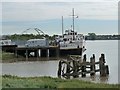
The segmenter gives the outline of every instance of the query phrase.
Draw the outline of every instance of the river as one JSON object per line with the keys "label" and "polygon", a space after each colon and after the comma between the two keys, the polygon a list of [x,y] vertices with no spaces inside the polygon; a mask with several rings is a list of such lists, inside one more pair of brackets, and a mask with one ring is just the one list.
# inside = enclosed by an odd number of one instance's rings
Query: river
{"label": "river", "polygon": [[[87,50],[83,53],[86,54],[87,54],[87,60],[89,60],[89,58],[93,55],[91,54],[95,54],[96,56],[96,61],[99,60],[100,54],[103,53],[105,54],[106,64],[109,65],[109,71],[110,73],[108,77],[106,77],[100,78],[99,73],[97,73],[95,77],[90,77],[90,75],[86,75],[88,76],[85,78],[80,78],[78,79],[89,80],[95,82],[102,82],[107,83],[114,84],[118,83],[118,41],[114,40],[97,40],[93,41],[86,41],[86,48]],[[57,77],[57,71],[58,65],[58,61],[38,61],[32,62],[34,61],[29,62],[27,61],[25,62],[21,61],[23,62],[7,63],[3,63],[2,66],[2,74],[6,74],[15,75],[23,77],[27,77],[42,76],[46,76]]]}

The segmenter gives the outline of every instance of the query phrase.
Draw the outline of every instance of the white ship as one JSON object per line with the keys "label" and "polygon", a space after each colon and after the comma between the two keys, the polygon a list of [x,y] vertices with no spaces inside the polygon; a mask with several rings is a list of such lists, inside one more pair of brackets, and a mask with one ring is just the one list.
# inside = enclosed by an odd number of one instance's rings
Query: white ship
{"label": "white ship", "polygon": [[82,55],[82,54],[85,50],[85,38],[83,34],[78,34],[74,29],[74,17],[77,15],[74,15],[74,8],[73,11],[73,15],[72,13],[73,21],[72,29],[65,30],[65,32],[63,35],[64,30],[63,32],[63,16],[62,19],[62,36],[57,36],[55,39],[60,48],[60,53],[62,56],[69,55]]}

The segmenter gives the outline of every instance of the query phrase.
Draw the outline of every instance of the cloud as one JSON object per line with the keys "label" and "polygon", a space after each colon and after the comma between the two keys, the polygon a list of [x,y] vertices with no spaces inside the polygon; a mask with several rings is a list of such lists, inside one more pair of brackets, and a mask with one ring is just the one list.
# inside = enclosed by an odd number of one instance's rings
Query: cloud
{"label": "cloud", "polygon": [[[75,10],[75,14],[79,16],[80,17],[76,20],[82,21],[80,20],[87,20],[91,23],[92,20],[102,21],[102,23],[98,24],[95,28],[94,24],[97,21],[93,22],[92,26],[89,27],[89,23],[85,23],[80,30],[83,32],[86,30],[86,32],[91,31],[89,32],[93,32],[93,30],[99,33],[102,32],[104,32],[105,29],[109,29],[111,33],[115,32],[115,34],[117,30],[116,27],[118,25],[111,23],[113,24],[105,24],[104,27],[100,27],[102,26],[100,24],[104,23],[105,20],[112,22],[112,20],[117,22],[118,16],[118,3],[114,0],[99,0],[99,2],[96,1],[98,0],[80,0],[80,2],[16,2],[2,2],[2,16],[0,19],[2,19],[2,24],[3,28],[2,29],[4,34],[8,34],[19,33],[23,31],[28,28],[33,27],[40,27],[47,33],[52,35],[54,33],[52,32],[61,33],[61,16],[64,16],[64,20],[68,19],[69,21],[64,24],[69,23],[69,27],[71,24],[71,19],[70,15],[72,14],[72,8],[76,9]],[[102,31],[97,31],[96,28],[101,28]],[[108,26],[112,26],[109,28],[108,27]],[[36,1],[38,0],[34,0]],[[68,27],[67,25],[66,27]],[[88,27],[86,27],[87,25]],[[115,27],[115,31],[114,29]],[[101,29],[97,29],[99,30]]]}
{"label": "cloud", "polygon": [[43,20],[61,18],[61,16],[64,16],[65,18],[69,18],[69,15],[71,15],[71,12],[72,8],[75,8],[76,14],[82,19],[117,19],[117,10],[118,8],[117,3],[109,2],[110,3],[104,2],[87,2],[71,3],[67,3],[69,2],[63,3],[46,3],[38,2],[40,3],[32,2],[19,2],[21,3],[15,2],[4,2],[2,5],[3,20],[6,21],[30,21]]}
{"label": "cloud", "polygon": [[109,2],[107,1],[112,2],[118,2],[120,0],[2,0],[2,2],[106,2],[104,1]]}

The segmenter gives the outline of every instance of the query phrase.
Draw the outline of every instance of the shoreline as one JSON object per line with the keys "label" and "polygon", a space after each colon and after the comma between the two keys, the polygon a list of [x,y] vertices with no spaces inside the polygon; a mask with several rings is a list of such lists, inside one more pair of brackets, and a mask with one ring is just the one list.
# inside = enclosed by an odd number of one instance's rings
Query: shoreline
{"label": "shoreline", "polygon": [[35,58],[29,58],[27,61],[26,58],[15,58],[13,59],[1,60],[0,59],[0,63],[9,63],[22,62],[27,62],[31,61],[29,62],[42,61],[59,61],[60,59],[61,58],[56,59],[58,58],[48,58],[50,59],[46,58],[37,58],[39,59]]}

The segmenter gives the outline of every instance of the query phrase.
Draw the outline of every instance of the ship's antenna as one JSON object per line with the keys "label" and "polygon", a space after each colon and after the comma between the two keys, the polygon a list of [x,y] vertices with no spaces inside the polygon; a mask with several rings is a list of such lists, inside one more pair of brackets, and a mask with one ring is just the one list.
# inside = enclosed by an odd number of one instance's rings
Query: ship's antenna
{"label": "ship's antenna", "polygon": [[63,15],[62,18],[62,37],[64,33],[64,29],[63,20]]}
{"label": "ship's antenna", "polygon": [[77,17],[79,16],[75,15],[74,11],[74,7],[72,10],[72,14],[73,22],[73,41],[75,39],[74,32],[74,17],[77,16]]}

